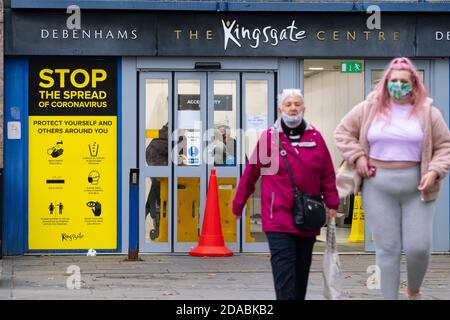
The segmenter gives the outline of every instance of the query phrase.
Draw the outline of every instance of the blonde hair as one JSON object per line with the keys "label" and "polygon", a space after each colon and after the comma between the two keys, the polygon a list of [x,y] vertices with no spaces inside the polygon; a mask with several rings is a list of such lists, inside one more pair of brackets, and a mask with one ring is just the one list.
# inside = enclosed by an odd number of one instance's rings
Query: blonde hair
{"label": "blonde hair", "polygon": [[303,96],[301,90],[299,89],[283,89],[281,93],[277,95],[278,107],[281,108],[283,104],[285,99],[289,96],[297,96],[301,98],[303,101]]}

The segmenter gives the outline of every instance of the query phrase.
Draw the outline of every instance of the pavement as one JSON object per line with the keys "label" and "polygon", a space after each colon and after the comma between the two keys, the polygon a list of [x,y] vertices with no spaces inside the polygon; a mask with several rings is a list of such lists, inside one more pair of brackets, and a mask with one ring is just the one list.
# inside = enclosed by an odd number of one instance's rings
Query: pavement
{"label": "pavement", "polygon": [[[140,255],[141,261],[126,261],[127,255],[99,255],[95,256],[77,255],[33,255],[4,257],[1,261],[0,300],[130,300],[142,299],[153,300],[275,300],[269,254],[241,254],[231,257],[211,258],[174,254],[167,255],[155,254]],[[343,275],[342,300],[382,300],[380,290],[367,288],[368,279],[371,274],[367,272],[368,267],[375,264],[375,256],[371,254],[340,254]],[[422,289],[423,297],[427,300],[450,300],[450,254],[435,254],[431,256],[429,268]],[[307,300],[324,300],[322,280],[322,254],[314,254],[307,295]],[[402,256],[400,292],[403,292],[406,286],[405,258]],[[400,299],[405,300],[402,294]]]}

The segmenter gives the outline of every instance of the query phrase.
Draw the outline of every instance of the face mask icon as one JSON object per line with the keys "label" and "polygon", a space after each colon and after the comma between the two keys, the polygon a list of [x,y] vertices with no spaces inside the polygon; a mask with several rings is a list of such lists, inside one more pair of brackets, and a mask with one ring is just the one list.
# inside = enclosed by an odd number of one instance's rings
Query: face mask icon
{"label": "face mask icon", "polygon": [[91,171],[89,174],[88,178],[88,182],[94,185],[97,185],[99,181],[100,177],[100,175],[98,171]]}

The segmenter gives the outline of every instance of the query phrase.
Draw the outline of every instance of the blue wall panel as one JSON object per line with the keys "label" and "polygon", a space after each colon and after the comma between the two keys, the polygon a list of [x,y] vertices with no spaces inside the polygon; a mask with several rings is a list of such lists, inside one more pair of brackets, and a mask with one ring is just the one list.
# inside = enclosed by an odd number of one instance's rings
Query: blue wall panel
{"label": "blue wall panel", "polygon": [[[25,216],[27,203],[26,178],[25,171],[27,166],[26,159],[26,147],[25,142],[27,139],[26,122],[25,124],[27,105],[27,83],[28,63],[26,59],[12,59],[6,58],[4,68],[4,159],[4,203],[3,208],[4,212],[3,223],[3,254],[8,255],[18,255],[23,254],[26,250]],[[7,128],[9,121],[21,121],[21,139],[16,139],[12,140],[8,139]]]}

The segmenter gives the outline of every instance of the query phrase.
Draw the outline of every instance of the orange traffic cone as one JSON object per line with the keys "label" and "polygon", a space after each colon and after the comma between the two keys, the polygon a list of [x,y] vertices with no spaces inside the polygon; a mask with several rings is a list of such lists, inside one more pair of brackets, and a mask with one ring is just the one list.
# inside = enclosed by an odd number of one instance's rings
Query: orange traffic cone
{"label": "orange traffic cone", "polygon": [[188,255],[195,256],[209,256],[213,257],[232,256],[234,253],[224,246],[224,238],[222,232],[221,225],[220,212],[218,198],[218,190],[216,173],[215,169],[212,169],[208,188],[206,204],[201,234],[198,246],[190,251]]}

